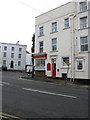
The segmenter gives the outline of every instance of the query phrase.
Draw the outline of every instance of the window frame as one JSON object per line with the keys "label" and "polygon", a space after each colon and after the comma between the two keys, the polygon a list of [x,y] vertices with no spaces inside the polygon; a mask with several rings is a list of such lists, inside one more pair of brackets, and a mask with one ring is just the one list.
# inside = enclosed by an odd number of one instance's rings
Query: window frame
{"label": "window frame", "polygon": [[[80,17],[79,20],[79,29],[84,29],[88,28],[88,16],[82,16],[84,17]],[[84,19],[87,18],[86,21],[87,22],[81,22],[82,19]]]}
{"label": "window frame", "polygon": [[11,58],[14,58],[14,53],[11,53]]}
{"label": "window frame", "polygon": [[[39,58],[35,60],[35,64],[36,64],[35,66],[36,66],[36,70],[45,70],[45,58]],[[43,62],[44,62],[44,63]],[[43,63],[43,64],[42,63]]]}
{"label": "window frame", "polygon": [[[5,60],[3,60],[3,67],[6,67],[7,65],[7,61]],[[5,61],[5,65],[4,63]]]}
{"label": "window frame", "polygon": [[39,37],[44,36],[44,27],[42,26],[40,27],[39,28]]}
{"label": "window frame", "polygon": [[22,54],[18,54],[18,59],[21,59],[22,58]]}
{"label": "window frame", "polygon": [[6,58],[7,56],[7,52],[3,52],[3,57]]}
{"label": "window frame", "polygon": [[22,48],[20,46],[19,51],[20,52],[22,52]]}
{"label": "window frame", "polygon": [[[58,42],[57,38],[52,38],[51,41],[51,51],[53,51],[53,52],[58,50]],[[56,40],[56,43],[53,43],[53,40]],[[53,49],[53,47],[55,47],[56,45],[56,49]]]}
{"label": "window frame", "polygon": [[[77,58],[76,61],[76,67],[75,65],[76,69],[76,72],[84,72],[85,67],[84,66],[84,58]],[[77,64],[79,64],[77,63],[81,61],[82,63],[82,69],[81,70],[79,69],[78,68]]]}
{"label": "window frame", "polygon": [[[69,29],[70,27],[70,19],[71,18],[67,17],[65,18],[64,19],[64,29]],[[68,22],[66,24],[66,20],[68,19]],[[67,27],[67,25],[68,25],[68,26]]]}
{"label": "window frame", "polygon": [[64,58],[68,58],[70,64],[70,57],[68,56],[64,56],[66,57],[62,57],[62,67],[68,67],[68,66],[63,60]]}
{"label": "window frame", "polygon": [[[83,52],[88,52],[89,50],[89,42],[88,38],[89,40],[88,36],[83,36],[81,37],[80,38],[80,51]],[[84,42],[82,45],[81,41],[81,38],[85,38],[86,37],[87,39],[87,43]],[[82,47],[81,46],[86,46],[84,45],[88,45],[88,49],[86,50],[82,50]]]}
{"label": "window frame", "polygon": [[57,22],[53,22],[52,25],[52,33],[54,33],[58,31],[58,23]]}
{"label": "window frame", "polygon": [[[39,53],[43,53],[44,42],[42,41],[40,41],[39,44]],[[43,43],[43,45],[41,47],[40,44]]]}
{"label": "window frame", "polygon": [[18,61],[18,65],[20,68],[21,64],[21,61]]}
{"label": "window frame", "polygon": [[[79,12],[84,12],[88,10],[88,4],[87,0],[84,0],[86,1],[79,2]],[[83,6],[80,5],[84,3],[87,3],[85,4],[87,5]],[[86,8],[86,9],[83,8],[87,7]]]}
{"label": "window frame", "polygon": [[7,51],[7,46],[4,46],[4,51]]}

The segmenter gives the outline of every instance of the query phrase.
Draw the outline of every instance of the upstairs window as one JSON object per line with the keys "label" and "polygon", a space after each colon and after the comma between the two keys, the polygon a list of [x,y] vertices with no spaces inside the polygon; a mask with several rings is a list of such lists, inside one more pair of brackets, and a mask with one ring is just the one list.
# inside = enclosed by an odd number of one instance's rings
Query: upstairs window
{"label": "upstairs window", "polygon": [[55,23],[52,23],[52,33],[55,32],[57,32],[57,22],[53,22]]}
{"label": "upstairs window", "polygon": [[4,50],[6,51],[7,50],[7,46],[4,46]]}
{"label": "upstairs window", "polygon": [[14,58],[14,53],[11,53],[11,58]]}
{"label": "upstairs window", "polygon": [[43,36],[44,34],[44,30],[43,26],[39,28],[39,36]]}
{"label": "upstairs window", "polygon": [[18,58],[21,58],[21,54],[18,54]]}
{"label": "upstairs window", "polygon": [[83,1],[85,2],[80,2],[79,4],[80,8],[80,12],[83,12],[87,10],[87,1]]}
{"label": "upstairs window", "polygon": [[19,52],[22,52],[22,48],[19,48]]}
{"label": "upstairs window", "polygon": [[88,36],[84,36],[86,37],[80,37],[80,45],[81,51],[88,51]]}
{"label": "upstairs window", "polygon": [[83,29],[88,27],[88,21],[87,16],[85,17],[80,18],[80,29]]}
{"label": "upstairs window", "polygon": [[67,19],[64,19],[64,28],[67,28],[65,29],[69,28],[69,18],[65,18]]}
{"label": "upstairs window", "polygon": [[7,53],[5,51],[3,54],[3,57],[7,57]]}
{"label": "upstairs window", "polygon": [[43,41],[39,42],[39,52],[42,53],[43,53]]}
{"label": "upstairs window", "polygon": [[52,41],[52,51],[56,51],[57,49],[57,38],[53,38]]}
{"label": "upstairs window", "polygon": [[13,51],[16,49],[13,47],[10,49]]}

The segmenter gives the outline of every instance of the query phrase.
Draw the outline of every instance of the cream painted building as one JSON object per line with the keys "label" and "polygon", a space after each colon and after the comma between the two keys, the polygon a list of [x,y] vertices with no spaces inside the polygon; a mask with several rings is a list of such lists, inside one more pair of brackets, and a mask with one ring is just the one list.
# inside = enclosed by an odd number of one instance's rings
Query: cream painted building
{"label": "cream painted building", "polygon": [[27,46],[25,45],[20,45],[18,41],[16,44],[8,43],[0,43],[0,65],[7,68],[9,70],[25,70],[26,60],[26,50]]}
{"label": "cream painted building", "polygon": [[35,34],[35,52],[34,56],[35,64],[35,72],[36,74],[41,73],[48,77],[59,78],[63,78],[67,77],[74,80],[75,79],[90,79],[90,21],[90,2],[86,1],[87,0],[83,0],[80,2],[70,2],[54,9],[45,13],[41,15],[36,17]]}

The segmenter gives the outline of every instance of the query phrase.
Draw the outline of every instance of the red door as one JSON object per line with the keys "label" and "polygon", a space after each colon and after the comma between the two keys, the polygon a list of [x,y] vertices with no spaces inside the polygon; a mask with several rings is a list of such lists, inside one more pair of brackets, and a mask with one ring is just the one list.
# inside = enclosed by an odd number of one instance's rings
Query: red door
{"label": "red door", "polygon": [[56,78],[56,63],[52,63],[52,78]]}

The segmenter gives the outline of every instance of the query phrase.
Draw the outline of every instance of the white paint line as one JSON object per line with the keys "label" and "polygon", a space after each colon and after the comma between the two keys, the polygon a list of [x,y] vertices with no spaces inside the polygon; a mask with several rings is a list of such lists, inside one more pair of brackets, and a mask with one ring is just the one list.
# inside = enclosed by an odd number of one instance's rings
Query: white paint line
{"label": "white paint line", "polygon": [[67,97],[68,98],[72,98],[76,99],[78,97],[68,95],[55,93],[44,91],[37,90],[28,88],[22,88],[23,90],[35,92],[45,94],[56,96]]}
{"label": "white paint line", "polygon": [[10,83],[5,82],[1,82],[6,85],[10,85]]}
{"label": "white paint line", "polygon": [[0,83],[0,86],[2,86],[4,85]]}

